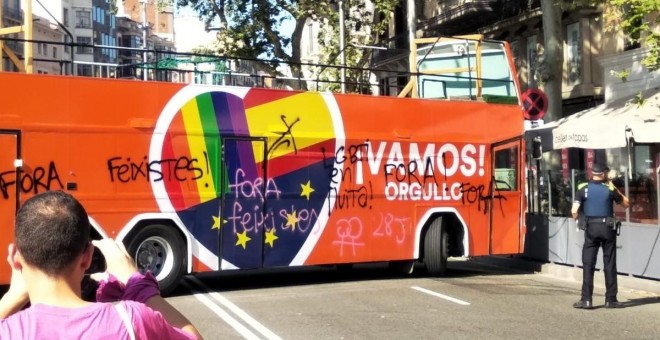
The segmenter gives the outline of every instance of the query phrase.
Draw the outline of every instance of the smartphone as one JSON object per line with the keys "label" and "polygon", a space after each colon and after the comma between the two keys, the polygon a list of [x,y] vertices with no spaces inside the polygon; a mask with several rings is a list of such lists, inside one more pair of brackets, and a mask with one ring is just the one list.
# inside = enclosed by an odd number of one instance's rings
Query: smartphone
{"label": "smartphone", "polygon": [[[83,300],[91,302],[96,302],[96,291],[98,287],[98,283],[89,276],[94,273],[105,272],[107,267],[105,259],[102,253],[98,248],[94,247],[92,258],[92,262],[90,266],[85,273],[85,274],[81,283],[81,293]],[[92,239],[98,240],[102,239],[102,237],[92,229]],[[92,247],[94,246],[90,244]]]}

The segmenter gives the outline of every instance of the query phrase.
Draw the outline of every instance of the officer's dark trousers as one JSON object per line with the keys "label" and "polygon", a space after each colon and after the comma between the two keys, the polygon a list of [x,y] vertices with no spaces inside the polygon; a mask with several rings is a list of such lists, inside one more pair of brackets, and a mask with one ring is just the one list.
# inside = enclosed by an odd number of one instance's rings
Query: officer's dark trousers
{"label": "officer's dark trousers", "polygon": [[585,231],[585,240],[582,251],[583,273],[582,301],[592,301],[594,272],[599,248],[602,247],[606,289],[606,301],[615,301],[618,289],[617,284],[616,251],[616,232],[611,228],[606,226],[605,223],[599,222],[595,223],[589,223]]}

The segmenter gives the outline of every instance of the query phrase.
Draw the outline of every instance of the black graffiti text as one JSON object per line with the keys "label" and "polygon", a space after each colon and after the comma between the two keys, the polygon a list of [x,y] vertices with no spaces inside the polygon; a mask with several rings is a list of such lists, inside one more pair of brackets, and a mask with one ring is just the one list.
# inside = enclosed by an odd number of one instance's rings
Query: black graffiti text
{"label": "black graffiti text", "polygon": [[196,158],[190,158],[183,156],[176,158],[156,160],[148,161],[146,156],[140,161],[135,161],[130,158],[116,157],[110,158],[107,162],[107,167],[111,182],[118,181],[124,183],[140,180],[153,181],[157,182],[162,180],[183,182],[189,180],[197,180],[203,176],[204,172]]}
{"label": "black graffiti text", "polygon": [[285,115],[281,115],[280,117],[285,127],[286,128],[284,132],[277,133],[280,135],[268,149],[267,152],[269,159],[277,149],[282,147],[287,148],[293,148],[294,154],[297,154],[297,147],[294,136],[292,132],[293,127],[300,121],[300,118],[296,118],[294,121],[289,124]]}
{"label": "black graffiti text", "polygon": [[[462,195],[461,199],[463,204],[472,204],[477,203],[477,207],[478,211],[483,211],[485,215],[491,208],[495,199],[499,202],[501,208],[501,201],[507,198],[501,194],[499,189],[496,184],[505,184],[507,183],[492,179],[487,189],[483,184],[477,185],[472,185],[469,183],[461,183],[460,187],[460,191]],[[493,189],[494,185],[496,189]]]}
{"label": "black graffiti text", "polygon": [[[370,200],[373,201],[373,189],[370,181],[363,183],[361,178],[354,177],[354,173],[361,176],[361,171],[357,167],[363,160],[362,155],[368,150],[369,146],[368,142],[365,143],[353,144],[346,146],[340,146],[334,153],[333,157],[327,157],[325,148],[321,149],[323,156],[323,164],[326,169],[332,169],[329,173],[330,183],[328,199],[328,203],[332,204],[331,197],[335,198],[333,209],[364,208],[371,208]],[[342,185],[340,191],[339,187],[340,182]]]}
{"label": "black graffiti text", "polygon": [[337,188],[331,188],[331,193],[328,198],[333,196],[336,197],[334,207],[336,209],[359,208],[370,208],[370,201],[373,200],[373,190],[371,187],[371,182],[368,182],[368,186],[362,185],[354,188],[338,190]]}
{"label": "black graffiti text", "polygon": [[427,157],[424,162],[423,171],[423,175],[419,174],[419,162],[412,160],[406,164],[402,163],[388,163],[383,165],[385,183],[396,182],[400,183],[405,182],[409,184],[416,183],[426,187],[427,182],[433,182],[438,186],[438,182],[435,176],[432,158]]}
{"label": "black graffiti text", "polygon": [[[63,189],[64,187],[57,170],[55,163],[52,160],[46,168],[40,166],[35,168],[31,171],[26,171],[21,168],[18,172],[18,180],[19,190],[23,193],[30,193],[37,194],[48,190]],[[16,174],[16,170],[11,170],[0,173],[0,191],[4,199],[8,199],[13,188],[17,185]]]}

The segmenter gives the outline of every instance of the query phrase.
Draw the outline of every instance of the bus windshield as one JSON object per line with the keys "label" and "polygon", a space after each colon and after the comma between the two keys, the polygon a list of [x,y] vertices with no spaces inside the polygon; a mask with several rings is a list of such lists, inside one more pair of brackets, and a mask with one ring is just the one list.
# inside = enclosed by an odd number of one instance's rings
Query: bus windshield
{"label": "bus windshield", "polygon": [[496,98],[503,99],[508,103],[517,103],[517,93],[504,43],[489,41],[465,40],[458,40],[423,46],[417,50],[417,72],[422,73],[418,78],[419,97],[424,98],[459,99],[483,99],[489,101]]}

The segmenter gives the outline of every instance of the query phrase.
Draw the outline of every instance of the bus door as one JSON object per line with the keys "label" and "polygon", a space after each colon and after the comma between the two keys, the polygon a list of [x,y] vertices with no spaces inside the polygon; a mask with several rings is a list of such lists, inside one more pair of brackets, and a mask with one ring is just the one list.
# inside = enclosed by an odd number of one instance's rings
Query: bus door
{"label": "bus door", "polygon": [[265,189],[266,185],[264,180],[265,166],[266,140],[262,138],[242,137],[222,137],[222,181],[221,192],[222,198],[221,207],[220,250],[222,255],[220,260],[228,262],[224,266],[221,262],[221,268],[237,268],[244,269],[261,267],[263,262],[264,231],[263,226],[264,221]]}
{"label": "bus door", "polygon": [[[8,244],[14,240],[14,227],[15,215],[19,206],[20,198],[20,169],[21,165],[20,144],[20,131],[14,130],[0,130],[0,230],[0,245],[2,250],[5,251]],[[10,282],[11,270],[6,270],[0,270],[0,282]]]}
{"label": "bus door", "polygon": [[520,245],[522,198],[522,189],[520,185],[520,160],[521,138],[494,144],[491,151],[492,159],[492,165],[490,215],[490,254],[511,254],[520,252]]}

